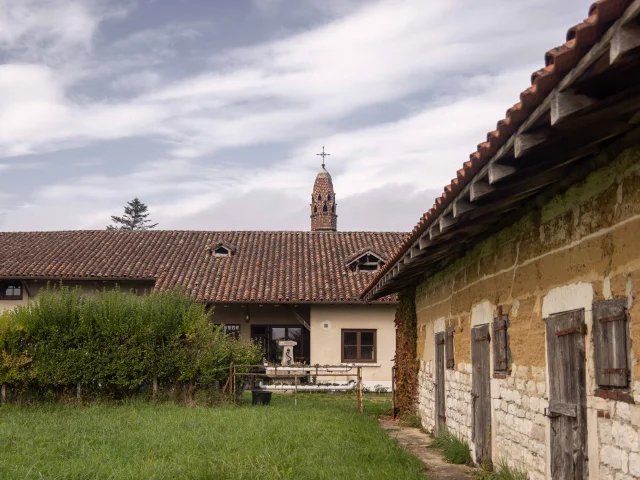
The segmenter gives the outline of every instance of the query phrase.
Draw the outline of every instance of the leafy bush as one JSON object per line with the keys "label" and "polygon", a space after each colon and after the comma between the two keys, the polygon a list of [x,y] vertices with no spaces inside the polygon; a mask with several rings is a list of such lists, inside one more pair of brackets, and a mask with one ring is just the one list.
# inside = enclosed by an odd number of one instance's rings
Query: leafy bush
{"label": "leafy bush", "polygon": [[163,292],[140,296],[118,290],[102,291],[86,297],[78,287],[47,286],[36,300],[0,315],[0,381],[22,391],[60,394],[81,388],[83,394],[97,397],[120,398],[147,390],[155,383],[171,389],[180,386],[209,389],[221,384],[228,377],[230,363],[255,363],[263,357],[260,348],[252,342],[240,342],[225,334],[221,328],[213,328],[204,304],[194,301],[179,291]]}
{"label": "leafy bush", "polygon": [[434,437],[432,446],[441,450],[446,462],[454,464],[472,464],[470,449],[467,441],[446,429]]}

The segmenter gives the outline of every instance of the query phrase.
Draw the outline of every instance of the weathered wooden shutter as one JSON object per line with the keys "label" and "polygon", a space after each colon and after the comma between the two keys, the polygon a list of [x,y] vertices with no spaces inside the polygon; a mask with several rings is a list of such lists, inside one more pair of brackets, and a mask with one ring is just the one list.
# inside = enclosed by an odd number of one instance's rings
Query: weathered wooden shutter
{"label": "weathered wooden shutter", "polygon": [[510,360],[507,328],[508,328],[508,315],[499,315],[494,318],[493,327],[493,345],[494,367],[494,372],[501,373],[508,373],[510,366]]}
{"label": "weathered wooden shutter", "polygon": [[445,346],[446,354],[446,369],[455,369],[454,350],[454,344],[453,340],[454,332],[454,328],[453,327],[446,329],[446,342]]}
{"label": "weathered wooden shutter", "polygon": [[597,302],[593,304],[593,333],[595,360],[596,378],[598,386],[624,388],[628,386],[629,374],[628,365],[627,332],[627,312],[626,307],[627,299],[618,299]]}

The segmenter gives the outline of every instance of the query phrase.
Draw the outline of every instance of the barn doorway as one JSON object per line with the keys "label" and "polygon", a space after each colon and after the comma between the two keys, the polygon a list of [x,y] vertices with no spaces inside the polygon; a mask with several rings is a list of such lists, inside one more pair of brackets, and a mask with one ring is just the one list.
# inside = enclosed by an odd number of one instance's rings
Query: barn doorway
{"label": "barn doorway", "polygon": [[587,455],[586,394],[586,370],[584,309],[553,315],[546,319],[547,358],[549,381],[549,407],[546,415],[550,417],[551,436],[550,440],[551,462],[551,477],[555,480],[580,480],[588,478]]}
{"label": "barn doorway", "polygon": [[440,332],[435,335],[435,407],[435,432],[436,434],[445,430],[446,426],[445,401],[445,332]]}
{"label": "barn doorway", "polygon": [[490,464],[492,460],[492,449],[490,382],[490,343],[489,324],[471,328],[472,382],[472,389],[471,393],[473,418],[472,423],[472,437],[475,447],[476,462],[480,464],[486,463]]}

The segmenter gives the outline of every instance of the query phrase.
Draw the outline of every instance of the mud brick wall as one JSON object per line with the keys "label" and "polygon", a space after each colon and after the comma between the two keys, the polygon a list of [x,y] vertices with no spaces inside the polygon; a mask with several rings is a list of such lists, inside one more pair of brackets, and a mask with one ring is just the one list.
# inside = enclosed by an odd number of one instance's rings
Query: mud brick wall
{"label": "mud brick wall", "polygon": [[[544,319],[553,313],[584,308],[586,325],[588,465],[591,478],[640,479],[640,148],[619,142],[599,156],[602,167],[541,207],[529,212],[512,225],[486,239],[446,268],[425,279],[416,290],[416,308],[418,319],[417,349],[421,367],[420,372],[419,410],[425,428],[432,430],[434,422],[433,385],[434,334],[454,327],[455,370],[446,371],[446,411],[448,427],[471,441],[471,352],[470,331],[473,326],[491,322],[499,307],[509,316],[509,332],[512,366],[510,375],[492,375],[492,449],[494,462],[506,461],[513,466],[527,470],[532,479],[549,478],[550,421],[544,414],[549,395]],[[595,382],[591,306],[596,300],[625,298],[629,314],[631,386],[625,392],[611,396],[598,388]]]}

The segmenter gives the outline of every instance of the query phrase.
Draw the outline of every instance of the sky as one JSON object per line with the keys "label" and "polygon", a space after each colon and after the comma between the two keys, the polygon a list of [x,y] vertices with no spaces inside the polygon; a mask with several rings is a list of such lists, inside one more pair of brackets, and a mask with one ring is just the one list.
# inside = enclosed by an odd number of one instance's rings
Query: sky
{"label": "sky", "polygon": [[325,147],[336,194],[339,230],[410,231],[462,165],[529,85],[531,73],[544,66],[544,52],[564,42],[567,29],[585,18],[590,3],[580,0],[97,0],[0,0],[0,231],[104,229],[134,196],[148,205],[152,220],[162,229],[233,230],[310,230],[310,193],[322,160],[316,154]]}

